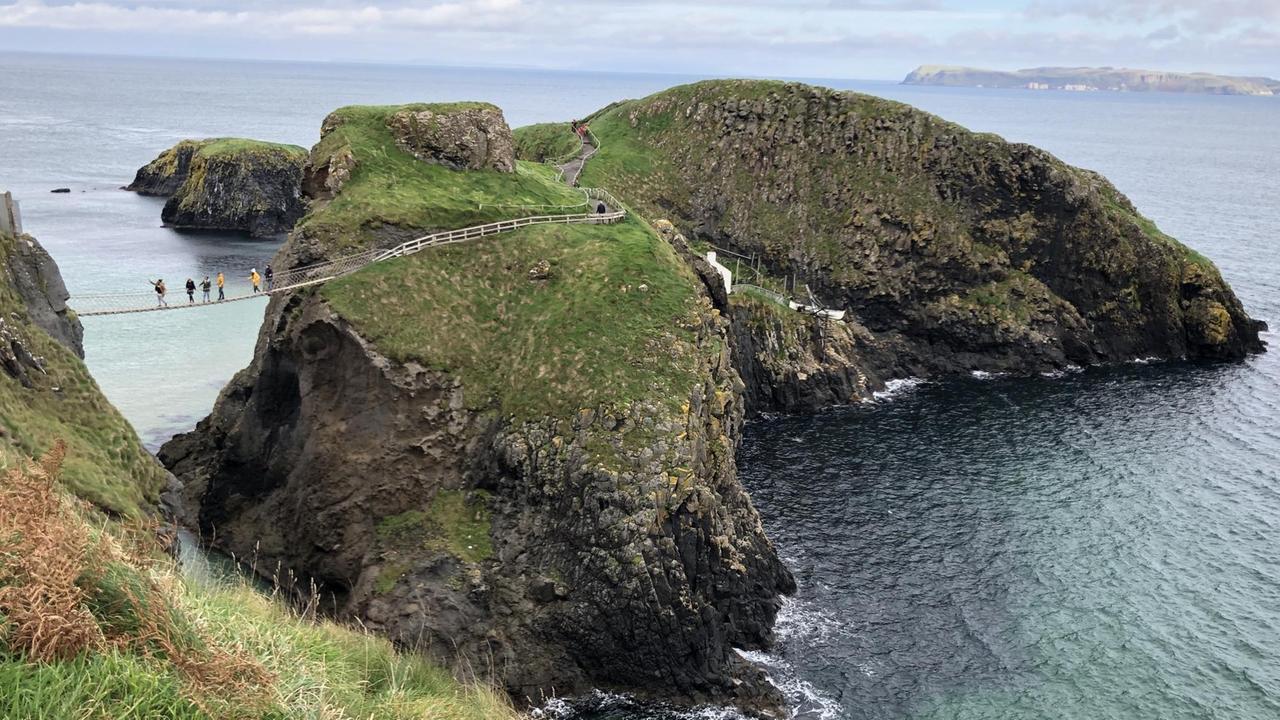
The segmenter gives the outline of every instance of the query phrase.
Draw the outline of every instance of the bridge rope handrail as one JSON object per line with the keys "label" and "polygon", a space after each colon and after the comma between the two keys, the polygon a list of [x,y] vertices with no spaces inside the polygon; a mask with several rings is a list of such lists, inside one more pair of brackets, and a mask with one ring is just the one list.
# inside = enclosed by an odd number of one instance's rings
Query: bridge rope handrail
{"label": "bridge rope handrail", "polygon": [[324,282],[349,274],[374,263],[411,255],[427,248],[453,244],[540,224],[612,224],[625,218],[627,212],[611,193],[601,189],[583,188],[586,198],[604,201],[608,211],[604,213],[590,213],[536,215],[429,234],[405,242],[391,248],[377,248],[327,261],[276,273],[269,288],[259,292],[248,292],[219,301],[188,303],[181,300],[185,288],[174,288],[165,296],[175,298],[169,305],[160,305],[154,292],[77,294],[69,301],[79,317],[135,313],[209,306],[281,293]]}
{"label": "bridge rope handrail", "polygon": [[[186,288],[175,288],[171,294],[175,299],[172,304],[162,304],[153,292],[76,294],[72,299],[73,309],[79,317],[136,313],[209,306],[273,295],[328,281],[349,274],[374,263],[407,256],[428,248],[463,242],[528,226],[542,224],[612,224],[625,218],[627,213],[624,205],[607,190],[600,188],[577,188],[584,194],[584,202],[576,205],[522,205],[506,206],[481,204],[480,207],[517,207],[528,210],[567,209],[589,206],[592,200],[604,203],[604,212],[587,212],[567,214],[541,214],[433,233],[407,241],[391,248],[376,248],[332,260],[291,269],[275,274],[266,290],[249,292],[219,300],[203,301],[203,292],[199,302],[180,302]],[[599,138],[587,127],[592,143],[590,152],[584,152],[586,141],[580,143],[577,153],[583,164],[600,149]],[[558,181],[564,180],[564,169],[559,167]],[[126,299],[138,303],[130,306],[121,306]]]}

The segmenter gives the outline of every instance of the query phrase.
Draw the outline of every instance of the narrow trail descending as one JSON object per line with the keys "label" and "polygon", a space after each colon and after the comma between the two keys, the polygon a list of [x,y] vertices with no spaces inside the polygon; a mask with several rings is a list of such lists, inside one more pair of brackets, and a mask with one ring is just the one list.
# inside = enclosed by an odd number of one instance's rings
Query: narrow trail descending
{"label": "narrow trail descending", "polygon": [[557,165],[564,182],[572,187],[576,187],[585,164],[598,150],[598,142],[593,134],[588,130],[582,138],[578,153],[565,163]]}

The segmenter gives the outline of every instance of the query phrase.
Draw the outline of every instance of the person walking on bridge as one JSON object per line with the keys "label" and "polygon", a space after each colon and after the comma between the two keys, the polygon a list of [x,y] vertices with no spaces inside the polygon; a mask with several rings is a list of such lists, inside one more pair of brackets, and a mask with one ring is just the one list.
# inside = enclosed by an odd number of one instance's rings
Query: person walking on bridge
{"label": "person walking on bridge", "polygon": [[210,293],[212,284],[208,276],[205,275],[200,285],[202,292],[202,303],[210,303]]}
{"label": "person walking on bridge", "polygon": [[225,300],[224,288],[225,282],[223,273],[221,271],[217,273],[216,279],[216,283],[218,290],[218,302]]}
{"label": "person walking on bridge", "polygon": [[157,294],[157,307],[168,307],[165,297],[167,290],[164,282],[162,278],[155,281],[149,281]]}
{"label": "person walking on bridge", "polygon": [[194,296],[196,288],[196,285],[193,279],[189,277],[186,281],[185,288],[189,301],[189,305],[194,303]]}
{"label": "person walking on bridge", "polygon": [[273,288],[274,271],[269,264],[265,268],[264,275],[266,282],[266,288],[267,292],[271,292]]}
{"label": "person walking on bridge", "polygon": [[255,267],[253,268],[249,277],[252,285],[252,292],[256,294],[260,292],[261,277]]}

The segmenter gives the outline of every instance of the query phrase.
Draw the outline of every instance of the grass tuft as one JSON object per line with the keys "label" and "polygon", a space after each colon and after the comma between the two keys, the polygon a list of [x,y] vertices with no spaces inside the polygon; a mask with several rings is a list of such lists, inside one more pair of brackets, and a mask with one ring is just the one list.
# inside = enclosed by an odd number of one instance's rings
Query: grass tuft
{"label": "grass tuft", "polygon": [[143,532],[106,519],[59,489],[55,480],[65,461],[66,445],[58,444],[39,464],[28,461],[6,472],[0,485],[0,717],[50,720],[175,718],[198,720],[249,718],[341,718],[379,720],[514,720],[516,715],[501,694],[485,686],[458,682],[450,673],[417,656],[398,652],[389,642],[366,633],[301,615],[259,591],[243,576],[183,570],[155,547],[154,530]]}

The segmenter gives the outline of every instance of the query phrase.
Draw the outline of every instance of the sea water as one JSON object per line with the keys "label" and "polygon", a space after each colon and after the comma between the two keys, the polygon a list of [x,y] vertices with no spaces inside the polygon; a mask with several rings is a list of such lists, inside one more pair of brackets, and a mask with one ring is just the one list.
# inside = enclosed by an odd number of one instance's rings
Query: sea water
{"label": "sea water", "polygon": [[[866,406],[750,424],[740,458],[741,476],[801,588],[779,615],[777,649],[747,655],[764,666],[802,718],[1246,718],[1280,718],[1280,357],[1268,354],[1230,365],[1132,364],[1031,379],[972,377],[936,383],[904,382]],[[181,138],[234,134],[310,146],[326,112],[344,104],[475,99],[499,103],[513,125],[578,117],[619,98],[640,97],[691,77],[372,66],[106,58],[0,54],[0,188],[13,190],[23,205],[25,227],[53,252],[73,293],[147,290],[146,280],[162,275],[172,288],[222,269],[240,288],[278,245],[224,234],[182,234],[160,227],[160,201],[121,191],[138,167]],[[890,83],[828,80],[822,83],[904,101],[976,129],[1044,147],[1068,162],[1101,171],[1166,231],[1215,260],[1254,317],[1280,320],[1280,285],[1274,244],[1280,235],[1280,99],[1154,94],[1087,94],[898,86]],[[85,319],[87,363],[103,388],[152,448],[208,412],[220,387],[250,359],[264,304],[258,300],[210,309]],[[555,703],[543,715],[620,719],[673,717],[669,711],[601,693],[578,707]],[[730,717],[711,707],[693,716]]]}

